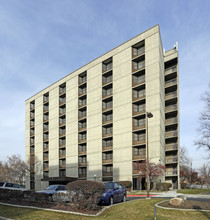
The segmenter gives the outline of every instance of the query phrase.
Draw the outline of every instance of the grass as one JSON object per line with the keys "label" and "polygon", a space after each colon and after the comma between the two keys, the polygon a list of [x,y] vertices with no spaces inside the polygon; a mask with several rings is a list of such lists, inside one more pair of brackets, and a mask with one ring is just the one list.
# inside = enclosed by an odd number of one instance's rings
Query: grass
{"label": "grass", "polygon": [[[94,219],[99,220],[103,219],[110,220],[116,220],[121,219],[119,220],[135,219],[150,220],[154,219],[154,205],[158,202],[162,201],[164,199],[156,199],[146,200],[142,199],[120,204],[112,207],[108,209],[101,215],[97,217],[90,217],[80,216],[69,214],[59,213],[32,209],[12,207],[0,205],[0,216],[1,216],[18,220],[55,220],[60,219],[65,220],[69,219],[74,220],[85,220]],[[206,212],[192,212],[188,211],[166,210],[157,208],[157,220],[179,219],[180,220],[193,220],[210,219],[210,213]]]}
{"label": "grass", "polygon": [[191,194],[203,194],[210,195],[210,189],[181,189],[176,191],[178,192],[176,193]]}

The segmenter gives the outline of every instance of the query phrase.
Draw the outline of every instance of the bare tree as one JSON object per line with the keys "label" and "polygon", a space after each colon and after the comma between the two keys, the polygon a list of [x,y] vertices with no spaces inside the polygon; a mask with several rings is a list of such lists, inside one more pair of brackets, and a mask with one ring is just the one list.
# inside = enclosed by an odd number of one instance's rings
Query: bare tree
{"label": "bare tree", "polygon": [[201,114],[199,118],[200,126],[198,130],[198,135],[199,135],[197,140],[195,140],[195,145],[199,148],[203,148],[207,150],[210,158],[210,82],[209,84],[209,90],[205,92],[204,97],[203,95],[202,99],[205,103],[205,108]]}
{"label": "bare tree", "polygon": [[202,185],[205,184],[209,184],[210,182],[210,166],[209,164],[205,164],[204,162],[203,166],[199,169],[200,174],[199,178]]}
{"label": "bare tree", "polygon": [[187,154],[188,153],[186,148],[183,146],[181,148],[180,146],[179,158],[180,166],[185,166],[186,167],[190,166],[190,159]]}
{"label": "bare tree", "polygon": [[[150,162],[149,163],[149,181],[151,186],[151,182],[156,179],[160,176],[164,175],[165,171],[165,166],[159,163],[158,164]],[[142,161],[141,164],[138,160],[135,164],[135,169],[138,170],[141,175],[140,176],[140,182],[142,177],[146,177],[147,173],[147,165],[146,161]]]}

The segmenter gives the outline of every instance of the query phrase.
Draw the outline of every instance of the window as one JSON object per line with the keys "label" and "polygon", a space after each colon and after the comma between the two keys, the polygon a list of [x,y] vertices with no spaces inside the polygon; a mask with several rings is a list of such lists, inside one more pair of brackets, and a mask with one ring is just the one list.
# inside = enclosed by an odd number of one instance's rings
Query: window
{"label": "window", "polygon": [[133,133],[134,137],[134,141],[144,141],[145,139],[145,134],[139,133]]}
{"label": "window", "polygon": [[87,121],[81,121],[83,122],[79,122],[78,125],[79,129],[86,128],[87,123],[85,122]]}
{"label": "window", "polygon": [[133,97],[136,98],[140,98],[145,96],[145,90],[135,90],[134,88],[133,93]]}
{"label": "window", "polygon": [[82,109],[78,111],[78,114],[79,118],[86,117],[86,109]]}
{"label": "window", "polygon": [[103,88],[102,93],[103,98],[105,96],[113,95],[112,94],[112,87],[108,88]]}
{"label": "window", "polygon": [[43,126],[43,130],[45,131],[49,129],[49,124],[48,123],[44,123]]}
{"label": "window", "polygon": [[107,152],[102,154],[102,159],[105,160],[112,160],[113,158],[113,153],[111,152]]}
{"label": "window", "polygon": [[78,102],[79,106],[82,106],[87,104],[87,100],[85,95],[85,98],[79,98]]}
{"label": "window", "polygon": [[82,144],[84,145],[80,145],[78,146],[79,152],[85,152],[86,150],[86,144]]}
{"label": "window", "polygon": [[66,112],[66,106],[64,105],[62,106],[60,106],[59,109],[59,114],[62,115],[60,114],[65,114]]}
{"label": "window", "polygon": [[146,125],[145,124],[145,119],[137,119],[135,118],[133,119],[134,127],[138,127]]}
{"label": "window", "polygon": [[80,156],[78,160],[79,160],[79,163],[86,163],[86,156]]}
{"label": "window", "polygon": [[87,80],[87,74],[85,71],[84,73],[80,74],[78,80],[79,84],[85,83]]}
{"label": "window", "polygon": [[138,61],[134,62],[133,60],[133,69],[136,70],[140,69],[144,67],[145,67],[145,61],[144,60],[142,61]]}
{"label": "window", "polygon": [[34,109],[35,107],[35,101],[31,101],[33,102],[30,102],[30,109]]}
{"label": "window", "polygon": [[112,75],[103,75],[102,79],[102,83],[105,84],[111,82],[112,82]]}
{"label": "window", "polygon": [[59,118],[59,125],[65,124],[66,122],[66,118],[67,117],[63,116]]}
{"label": "window", "polygon": [[59,141],[59,145],[65,145],[66,143],[65,136],[64,138],[60,138]]}
{"label": "window", "polygon": [[79,87],[79,95],[85,94],[87,90],[86,86],[84,87]]}
{"label": "window", "polygon": [[113,146],[113,139],[105,139],[107,140],[103,140],[102,143],[103,147],[108,147]]}
{"label": "window", "polygon": [[46,153],[47,152],[43,153],[43,157],[44,159],[48,159],[49,155],[48,152]]}
{"label": "window", "polygon": [[43,102],[48,102],[49,100],[49,93],[47,93],[43,95]]}
{"label": "window", "polygon": [[145,80],[145,75],[136,75],[138,76],[134,75],[133,76],[133,83],[135,84],[139,84],[144,82]]}
{"label": "window", "polygon": [[111,113],[107,114],[103,114],[102,116],[102,120],[105,121],[103,122],[110,121],[113,119],[113,114]]}
{"label": "window", "polygon": [[104,72],[112,69],[112,58],[109,58],[109,59],[103,62],[102,65],[102,71]]}
{"label": "window", "polygon": [[102,133],[105,134],[112,134],[113,130],[113,127],[111,126],[107,127],[103,127],[102,129]]}
{"label": "window", "polygon": [[60,129],[59,127],[59,135],[65,135],[66,131],[65,127],[61,127]]}
{"label": "window", "polygon": [[108,100],[110,101],[103,101],[102,104],[102,108],[105,109],[112,108],[112,100]]}
{"label": "window", "polygon": [[63,84],[59,86],[59,93],[61,94],[66,92],[66,83],[63,83]]}
{"label": "window", "polygon": [[134,155],[137,155],[135,156],[140,155],[145,155],[145,149],[139,148],[134,148]]}
{"label": "window", "polygon": [[79,140],[86,140],[86,133],[79,133]]}
{"label": "window", "polygon": [[140,112],[145,111],[145,104],[136,104],[132,105],[134,106],[134,112]]}
{"label": "window", "polygon": [[59,177],[65,177],[66,175],[66,170],[59,170]]}
{"label": "window", "polygon": [[66,154],[66,150],[64,149],[59,149],[59,155],[61,156],[65,156]]}
{"label": "window", "polygon": [[43,146],[44,150],[47,150],[49,146],[49,143],[48,142],[44,142]]}
{"label": "window", "polygon": [[112,173],[113,171],[113,166],[103,166],[102,169],[104,173]]}
{"label": "window", "polygon": [[133,47],[133,56],[137,56],[145,52],[145,48],[143,44],[142,46],[136,47],[138,48]]}
{"label": "window", "polygon": [[65,166],[66,164],[66,160],[64,159],[60,160],[59,161],[59,165],[61,166]]}
{"label": "window", "polygon": [[49,119],[49,113],[45,113],[43,116],[43,120],[46,121],[50,120]]}
{"label": "window", "polygon": [[79,168],[79,174],[82,175],[86,175],[86,168],[85,167],[83,168]]}
{"label": "window", "polygon": [[65,94],[59,97],[59,104],[62,105],[60,104],[65,104],[66,100],[66,95]]}

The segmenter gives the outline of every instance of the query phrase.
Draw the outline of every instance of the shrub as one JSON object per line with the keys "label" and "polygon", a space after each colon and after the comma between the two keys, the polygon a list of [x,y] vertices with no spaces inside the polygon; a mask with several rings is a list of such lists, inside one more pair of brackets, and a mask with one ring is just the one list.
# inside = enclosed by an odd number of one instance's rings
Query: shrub
{"label": "shrub", "polygon": [[158,182],[156,185],[156,189],[162,191],[168,191],[172,186],[172,184],[170,183],[162,183]]}
{"label": "shrub", "polygon": [[118,183],[125,187],[126,189],[130,191],[132,187],[132,182],[130,181],[119,181]]}
{"label": "shrub", "polygon": [[188,184],[185,183],[181,183],[181,189],[186,189],[188,187],[186,185]]}
{"label": "shrub", "polygon": [[102,183],[94,181],[83,180],[79,180],[71,182],[67,185],[67,191],[72,193],[69,199],[72,204],[76,206],[77,209],[89,210],[93,210],[96,209],[99,202],[100,198],[102,194],[105,190],[105,185]]}

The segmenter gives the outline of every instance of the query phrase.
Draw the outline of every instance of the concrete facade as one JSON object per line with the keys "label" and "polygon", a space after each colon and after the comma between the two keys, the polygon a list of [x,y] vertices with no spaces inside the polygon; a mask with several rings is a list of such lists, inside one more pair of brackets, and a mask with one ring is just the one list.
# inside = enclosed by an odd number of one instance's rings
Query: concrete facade
{"label": "concrete facade", "polygon": [[[171,50],[164,54],[158,25],[157,25],[110,51],[77,70],[26,100],[26,118],[25,122],[26,132],[25,138],[26,146],[26,162],[31,166],[31,171],[26,180],[26,187],[37,190],[42,189],[53,183],[65,183],[75,178],[102,181],[110,180],[117,181],[132,181],[134,189],[139,187],[139,173],[135,168],[135,162],[145,160],[146,154],[146,135],[147,131],[145,123],[146,112],[152,112],[154,118],[148,119],[148,133],[149,161],[166,165],[167,176],[161,176],[158,181],[173,182],[174,188],[178,186],[178,159],[171,163],[165,159],[178,157],[179,141],[179,132],[178,119],[173,121],[174,117],[179,118],[178,109],[178,53],[176,48]],[[171,65],[176,67],[176,73],[170,71]],[[169,85],[171,81],[176,81],[175,85]],[[169,97],[175,90],[176,96]],[[171,132],[177,131],[175,138]],[[175,108],[177,106],[176,110],[169,110]]]}

